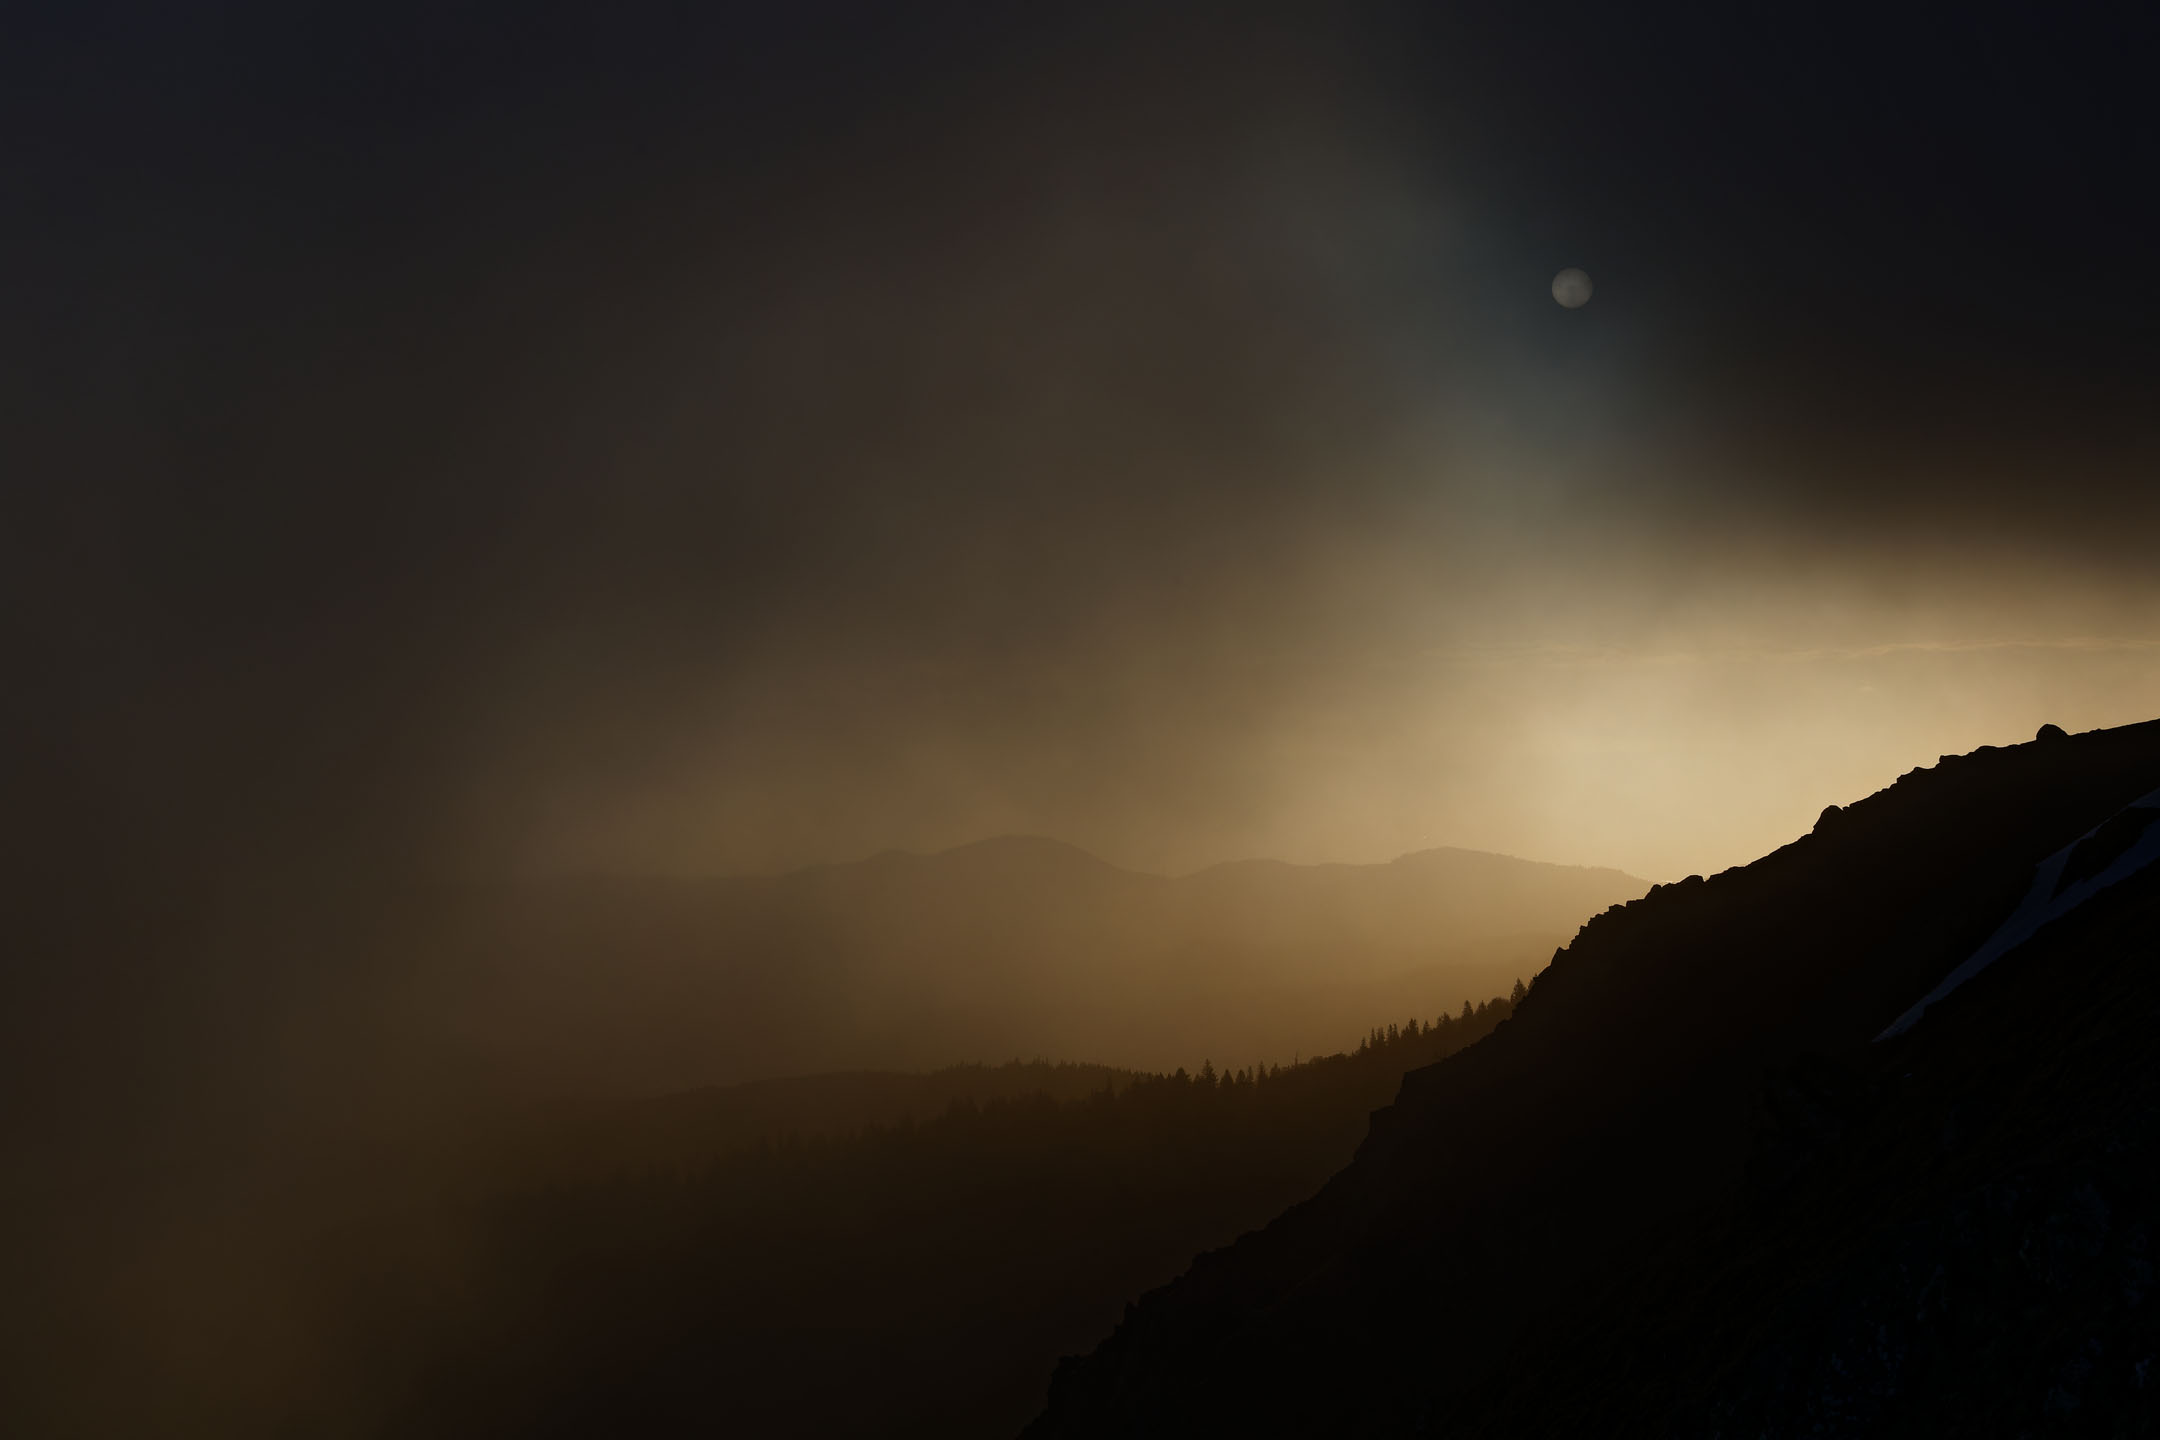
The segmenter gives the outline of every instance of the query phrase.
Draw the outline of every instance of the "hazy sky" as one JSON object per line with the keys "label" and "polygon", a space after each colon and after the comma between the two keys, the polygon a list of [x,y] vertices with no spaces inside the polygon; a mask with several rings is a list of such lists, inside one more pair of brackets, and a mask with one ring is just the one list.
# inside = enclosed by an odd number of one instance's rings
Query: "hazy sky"
{"label": "hazy sky", "polygon": [[[2149,14],[1975,6],[1905,23],[1862,8],[1432,5],[47,5],[8,42],[0,408],[9,438],[0,562],[18,663],[7,769],[50,806],[16,825],[17,848],[230,870],[305,854],[366,868],[761,870],[1026,830],[1065,837],[1122,863],[1177,871],[1236,856],[1366,860],[1445,843],[1672,877],[1746,861],[1907,768],[1977,744],[2160,716],[2160,564]],[[1571,264],[1596,280],[1590,305],[1563,311],[1546,287]]]}

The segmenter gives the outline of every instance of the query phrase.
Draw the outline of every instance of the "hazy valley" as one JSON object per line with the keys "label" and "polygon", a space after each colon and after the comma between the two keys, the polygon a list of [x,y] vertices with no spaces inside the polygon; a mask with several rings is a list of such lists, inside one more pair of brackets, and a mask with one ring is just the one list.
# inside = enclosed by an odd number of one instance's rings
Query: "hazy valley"
{"label": "hazy valley", "polygon": [[832,1069],[913,1069],[1013,1059],[1077,1060],[1143,1069],[1277,1062],[1336,1050],[1377,1021],[1485,1000],[1540,967],[1586,917],[1649,888],[1619,871],[1554,866],[1468,851],[1433,850],[1370,866],[1241,862],[1171,879],[1117,868],[1057,841],[1008,837],[926,857],[900,854],[770,878],[703,880],[585,878],[436,893],[413,907],[413,985],[397,1002],[417,1044],[456,1054],[507,1092],[636,1093]]}

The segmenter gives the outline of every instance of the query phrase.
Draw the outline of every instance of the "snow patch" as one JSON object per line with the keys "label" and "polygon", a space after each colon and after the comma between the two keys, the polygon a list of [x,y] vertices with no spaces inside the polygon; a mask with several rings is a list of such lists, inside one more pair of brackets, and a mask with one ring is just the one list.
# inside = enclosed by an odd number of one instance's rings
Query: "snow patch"
{"label": "snow patch", "polygon": [[1931,1007],[2048,924],[2080,906],[2095,895],[2160,859],[2160,790],[2156,790],[2118,811],[2118,816],[2141,810],[2156,812],[2134,843],[2094,874],[2063,886],[2063,875],[2079,846],[2092,839],[2108,822],[2095,828],[2038,864],[2032,885],[2016,911],[1966,960],[1950,972],[1942,982],[1876,1037],[1877,1042],[1903,1034]]}

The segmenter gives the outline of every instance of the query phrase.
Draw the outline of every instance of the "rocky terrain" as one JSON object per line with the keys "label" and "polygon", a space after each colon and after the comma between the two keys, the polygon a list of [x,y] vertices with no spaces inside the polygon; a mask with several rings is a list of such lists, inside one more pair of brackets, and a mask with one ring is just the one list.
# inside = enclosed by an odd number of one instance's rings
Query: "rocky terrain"
{"label": "rocky terrain", "polygon": [[[1231,1434],[1888,1434],[2145,1433],[2157,1333],[2149,1295],[2160,1111],[2149,1039],[2160,1010],[2160,867],[2136,868],[2160,774],[2160,723],[1950,756],[1851,806],[1828,810],[1812,834],[1749,866],[1668,886],[1593,919],[1543,974],[1512,1019],[1482,1044],[1409,1076],[1351,1164],[1315,1196],[1143,1300],[1094,1354],[1064,1362],[1030,1437]],[[2127,870],[1941,999],[1902,1034],[1878,1038],[2013,918],[2052,859],[2059,884]]]}

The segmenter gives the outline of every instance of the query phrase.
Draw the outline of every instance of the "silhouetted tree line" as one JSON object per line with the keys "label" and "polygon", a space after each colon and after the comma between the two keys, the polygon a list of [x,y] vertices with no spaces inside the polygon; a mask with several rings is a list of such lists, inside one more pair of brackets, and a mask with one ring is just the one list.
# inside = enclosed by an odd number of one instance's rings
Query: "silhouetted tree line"
{"label": "silhouetted tree line", "polygon": [[1456,1014],[1375,1028],[1355,1051],[1279,1064],[1133,1075],[1083,1096],[955,1100],[934,1118],[868,1126],[846,1136],[770,1138],[701,1162],[530,1188],[477,1205],[464,1217],[450,1259],[407,1274],[394,1239],[345,1236],[328,1258],[335,1277],[326,1299],[345,1317],[348,1351],[376,1393],[397,1396],[383,1424],[398,1434],[1012,1435],[1041,1405],[1055,1360],[1101,1340],[1130,1300],[1308,1195],[1351,1157],[1374,1109],[1391,1101],[1405,1071],[1440,1059],[1487,1035],[1514,1007],[1499,997]]}

